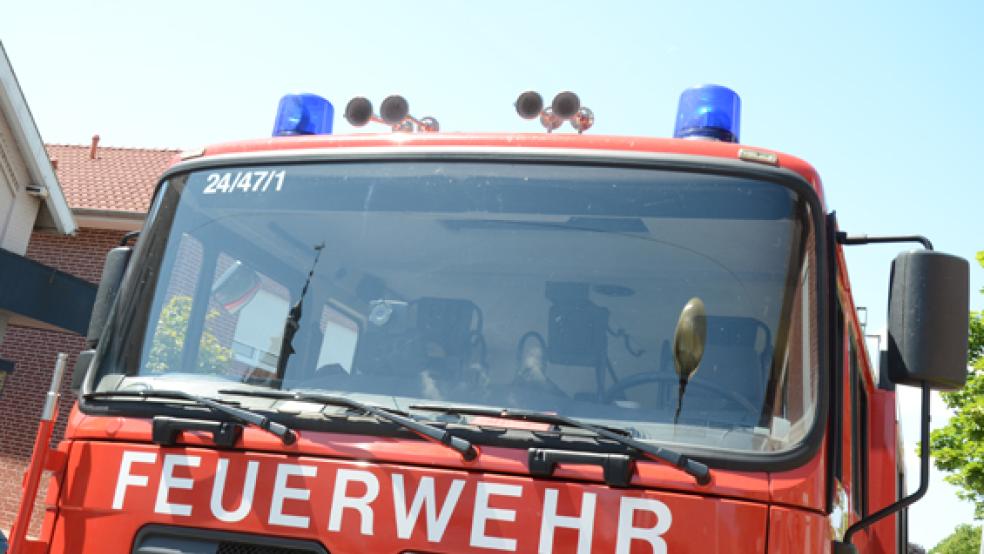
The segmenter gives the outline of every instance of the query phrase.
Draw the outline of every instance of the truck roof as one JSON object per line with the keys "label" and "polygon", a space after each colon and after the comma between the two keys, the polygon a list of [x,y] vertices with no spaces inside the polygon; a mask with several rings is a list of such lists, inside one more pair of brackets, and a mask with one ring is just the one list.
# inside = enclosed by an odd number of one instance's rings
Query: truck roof
{"label": "truck roof", "polygon": [[[313,135],[277,137],[230,142],[211,145],[197,151],[183,153],[173,163],[186,159],[237,154],[282,152],[340,148],[351,149],[365,148],[442,147],[542,149],[571,149],[616,152],[653,153],[713,157],[732,160],[758,158],[758,162],[791,170],[801,176],[816,189],[819,196],[823,200],[823,190],[817,171],[802,159],[770,149],[725,142],[646,137],[531,133],[401,133],[341,135]],[[775,155],[774,159],[764,160],[760,155]]]}

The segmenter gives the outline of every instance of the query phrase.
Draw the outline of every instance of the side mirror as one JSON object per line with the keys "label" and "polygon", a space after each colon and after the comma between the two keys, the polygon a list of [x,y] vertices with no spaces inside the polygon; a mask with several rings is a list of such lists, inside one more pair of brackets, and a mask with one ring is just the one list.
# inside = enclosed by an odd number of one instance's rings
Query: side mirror
{"label": "side mirror", "polygon": [[99,341],[113,304],[119,291],[124,273],[132,251],[131,247],[121,246],[113,249],[107,254],[100,282],[97,291],[92,310],[86,339],[90,348],[94,347]]}
{"label": "side mirror", "polygon": [[95,348],[100,340],[111,309],[119,292],[125,270],[128,264],[132,250],[130,246],[121,246],[113,249],[108,253],[104,265],[102,274],[92,308],[86,339],[87,350],[80,352],[72,372],[71,391],[78,393],[81,387],[88,369],[95,356]]}
{"label": "side mirror", "polygon": [[901,254],[893,261],[890,285],[888,324],[888,350],[887,357],[889,378],[896,384],[920,386],[924,383],[936,390],[955,390],[963,386],[967,376],[969,293],[969,266],[967,261],[959,257],[931,251],[916,251]]}

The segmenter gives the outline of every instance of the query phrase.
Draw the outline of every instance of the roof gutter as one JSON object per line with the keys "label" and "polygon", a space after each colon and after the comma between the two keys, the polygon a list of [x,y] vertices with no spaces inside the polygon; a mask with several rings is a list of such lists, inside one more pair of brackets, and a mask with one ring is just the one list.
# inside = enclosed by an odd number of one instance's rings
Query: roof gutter
{"label": "roof gutter", "polygon": [[146,212],[134,212],[104,209],[78,208],[72,210],[77,222],[80,227],[113,230],[134,231],[142,228],[146,216]]}
{"label": "roof gutter", "polygon": [[0,112],[6,115],[16,144],[22,145],[22,152],[33,186],[39,187],[47,193],[43,195],[44,204],[51,215],[57,230],[64,234],[75,234],[77,226],[53,169],[36,125],[2,44],[0,42]]}

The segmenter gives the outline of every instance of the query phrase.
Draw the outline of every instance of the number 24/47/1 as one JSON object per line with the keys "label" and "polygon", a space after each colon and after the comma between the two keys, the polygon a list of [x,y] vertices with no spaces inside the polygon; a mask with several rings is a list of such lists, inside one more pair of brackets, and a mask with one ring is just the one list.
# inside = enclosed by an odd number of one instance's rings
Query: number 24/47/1
{"label": "number 24/47/1", "polygon": [[237,191],[246,192],[266,192],[270,187],[271,183],[275,183],[274,191],[279,192],[283,187],[286,171],[274,171],[254,170],[256,171],[212,173],[206,177],[206,186],[202,194],[232,193]]}

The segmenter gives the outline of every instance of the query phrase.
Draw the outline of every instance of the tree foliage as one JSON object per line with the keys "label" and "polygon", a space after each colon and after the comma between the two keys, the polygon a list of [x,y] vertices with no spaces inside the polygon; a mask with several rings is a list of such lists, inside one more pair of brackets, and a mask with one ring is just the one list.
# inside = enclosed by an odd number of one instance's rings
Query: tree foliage
{"label": "tree foliage", "polygon": [[[157,373],[168,371],[190,371],[221,372],[226,368],[231,358],[231,350],[223,346],[215,335],[208,331],[203,332],[201,337],[196,368],[182,368],[182,356],[192,305],[192,297],[185,295],[174,295],[162,309],[160,319],[154,335],[146,366],[149,371]],[[218,310],[210,310],[206,315],[206,323],[219,315]]]}
{"label": "tree foliage", "polygon": [[[956,412],[945,427],[932,431],[931,445],[937,469],[951,473],[944,479],[961,489],[958,496],[975,503],[975,518],[984,519],[984,313],[973,311],[970,315],[970,336],[968,365],[972,368],[965,387],[958,391],[941,394],[947,406]],[[977,260],[984,268],[984,251],[977,253]]]}
{"label": "tree foliage", "polygon": [[929,554],[978,554],[980,549],[981,535],[981,527],[968,524],[959,524],[951,534],[931,549]]}

